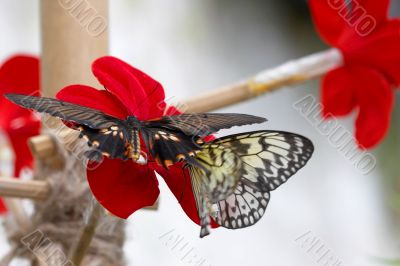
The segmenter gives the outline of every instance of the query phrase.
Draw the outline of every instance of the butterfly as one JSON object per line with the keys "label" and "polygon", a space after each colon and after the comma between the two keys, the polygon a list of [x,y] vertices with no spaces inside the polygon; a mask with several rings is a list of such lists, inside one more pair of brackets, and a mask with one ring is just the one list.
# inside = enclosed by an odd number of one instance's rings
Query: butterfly
{"label": "butterfly", "polygon": [[202,166],[188,165],[194,194],[200,219],[201,230],[200,237],[204,237],[210,233],[210,215],[217,224],[228,229],[237,229],[247,227],[256,223],[264,214],[270,198],[270,193],[285,182],[308,162],[313,152],[314,148],[312,143],[309,139],[293,133],[276,131],[257,131],[222,137],[211,142],[203,144],[201,150],[194,159]]}
{"label": "butterfly", "polygon": [[[137,162],[141,156],[145,154],[141,145],[142,138],[148,151],[157,163],[167,168],[177,162],[184,161],[194,163],[197,162],[193,159],[200,150],[203,143],[203,137],[210,135],[221,129],[250,124],[266,122],[266,118],[243,114],[227,114],[207,113],[183,114],[172,116],[164,116],[154,119],[143,121],[139,120],[134,116],[128,116],[125,120],[114,117],[98,110],[47,97],[38,97],[16,94],[4,94],[7,99],[23,107],[46,113],[59,118],[71,124],[73,128],[80,131],[80,137],[85,139],[89,146],[93,147],[95,151],[100,151],[100,154],[113,159],[132,160]],[[99,153],[90,152],[86,154],[93,159],[98,159]]]}

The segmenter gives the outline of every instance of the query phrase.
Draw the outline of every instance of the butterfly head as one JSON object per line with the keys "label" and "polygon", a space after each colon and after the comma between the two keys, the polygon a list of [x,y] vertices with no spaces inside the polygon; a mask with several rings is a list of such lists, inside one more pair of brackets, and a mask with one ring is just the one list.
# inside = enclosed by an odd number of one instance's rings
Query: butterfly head
{"label": "butterfly head", "polygon": [[132,127],[133,128],[135,128],[140,129],[141,125],[141,124],[140,120],[136,119],[138,118],[134,116],[128,116],[126,122],[127,120],[128,125]]}

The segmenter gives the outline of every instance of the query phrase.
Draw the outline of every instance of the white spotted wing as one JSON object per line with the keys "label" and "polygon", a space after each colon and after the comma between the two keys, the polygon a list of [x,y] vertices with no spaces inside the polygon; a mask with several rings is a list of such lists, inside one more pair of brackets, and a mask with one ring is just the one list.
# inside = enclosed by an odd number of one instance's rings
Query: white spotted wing
{"label": "white spotted wing", "polygon": [[[224,176],[226,181],[228,174],[224,171],[228,171],[233,175],[229,179],[238,181],[232,193],[229,194],[224,191],[219,198],[217,197],[208,200],[208,204],[215,210],[209,212],[217,223],[224,227],[231,229],[235,229],[247,227],[256,223],[264,214],[270,198],[269,192],[274,190],[289,179],[294,174],[306,164],[313,152],[313,146],[310,140],[302,136],[288,132],[266,131],[258,131],[228,136],[215,140],[206,146],[206,150],[210,150],[210,147],[222,149],[227,153],[233,153],[232,158],[239,158],[234,164],[225,162],[218,170],[219,174],[215,174],[215,169],[209,168],[210,172],[207,178],[202,179],[206,181],[204,187],[206,195],[215,195],[219,193],[216,186],[207,185],[208,179]],[[236,167],[229,169],[223,167],[226,165],[236,165]],[[219,159],[214,156],[215,160],[223,161],[223,159]],[[232,173],[232,169],[236,170]],[[222,182],[220,178],[218,182]]]}

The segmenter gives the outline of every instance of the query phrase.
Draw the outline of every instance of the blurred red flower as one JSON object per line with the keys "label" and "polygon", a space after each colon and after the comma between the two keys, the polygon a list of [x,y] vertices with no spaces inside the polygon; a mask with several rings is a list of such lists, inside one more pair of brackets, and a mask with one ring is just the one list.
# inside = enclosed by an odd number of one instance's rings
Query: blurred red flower
{"label": "blurred red flower", "polygon": [[[19,177],[23,168],[33,168],[33,158],[28,146],[27,141],[31,137],[39,134],[40,122],[31,111],[20,107],[12,103],[3,97],[0,97],[0,106],[1,110],[0,121],[0,129],[5,133],[9,140],[15,154],[14,171],[14,176]],[[7,93],[15,93],[39,96],[39,89],[40,85],[39,76],[39,62],[38,58],[24,55],[17,55],[7,60],[0,68],[0,95]],[[0,212],[6,211],[3,201],[0,201]]]}
{"label": "blurred red flower", "polygon": [[350,114],[355,108],[359,111],[356,121],[356,138],[360,146],[367,148],[371,148],[382,140],[388,130],[394,101],[394,95],[393,86],[400,86],[400,19],[388,19],[389,0],[359,0],[355,1],[335,0],[310,0],[309,4],[316,27],[320,35],[328,44],[337,48],[342,52],[344,60],[343,66],[331,71],[322,80],[322,100],[324,117],[328,117],[330,113],[335,116],[342,116]]}
{"label": "blurred red flower", "polygon": [[[127,218],[137,210],[155,203],[159,194],[158,182],[155,173],[156,171],[162,176],[188,216],[195,222],[199,224],[199,218],[191,186],[190,177],[188,171],[183,169],[179,164],[172,166],[167,170],[157,164],[150,157],[147,165],[140,165],[130,160],[126,161],[105,158],[99,166],[93,170],[87,170],[87,176],[90,187],[94,195],[102,206],[118,217]],[[141,120],[146,120],[156,118],[166,114],[171,115],[180,113],[173,107],[167,107],[164,100],[165,96],[162,85],[143,72],[114,57],[107,56],[98,59],[93,63],[92,70],[94,74],[106,90],[98,90],[94,88],[82,85],[72,85],[61,90],[56,97],[61,100],[100,110],[110,115],[123,119],[132,114]]]}

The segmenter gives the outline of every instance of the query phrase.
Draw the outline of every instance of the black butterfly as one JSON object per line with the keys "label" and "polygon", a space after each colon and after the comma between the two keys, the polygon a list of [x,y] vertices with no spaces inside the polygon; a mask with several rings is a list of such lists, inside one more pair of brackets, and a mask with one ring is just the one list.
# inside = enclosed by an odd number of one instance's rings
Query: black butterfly
{"label": "black butterfly", "polygon": [[210,113],[182,114],[174,116],[163,116],[152,120],[142,121],[133,116],[129,116],[124,120],[106,114],[101,111],[51,98],[12,94],[5,94],[6,98],[23,107],[50,114],[65,121],[73,123],[73,128],[81,132],[80,136],[88,141],[89,145],[101,151],[104,156],[126,160],[130,159],[137,161],[141,154],[140,136],[144,141],[147,149],[155,160],[161,165],[167,167],[179,161],[184,161],[196,163],[193,159],[200,150],[203,143],[202,138],[220,130],[236,126],[266,122],[265,118],[242,114],[222,114]]}

